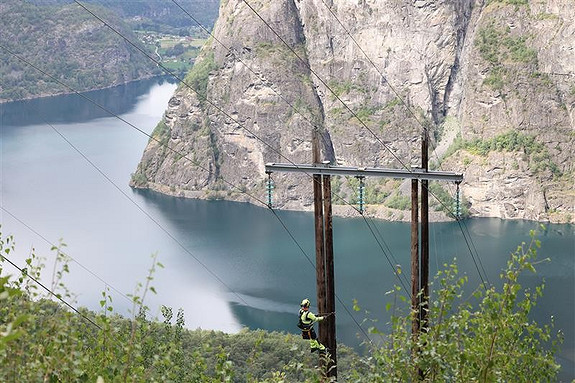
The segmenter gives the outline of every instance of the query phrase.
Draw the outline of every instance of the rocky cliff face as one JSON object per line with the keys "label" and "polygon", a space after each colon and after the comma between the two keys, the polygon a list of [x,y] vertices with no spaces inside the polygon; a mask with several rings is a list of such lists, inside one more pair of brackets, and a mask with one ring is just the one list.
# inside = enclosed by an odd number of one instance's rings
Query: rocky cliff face
{"label": "rocky cliff face", "polygon": [[[170,194],[202,198],[224,198],[265,203],[265,162],[311,163],[312,131],[319,132],[323,158],[336,165],[405,168],[419,164],[421,135],[426,128],[431,138],[430,162],[432,167],[465,173],[462,191],[470,215],[575,222],[574,172],[575,116],[575,8],[571,0],[550,0],[534,3],[523,0],[446,0],[442,1],[308,0],[246,1],[230,0],[222,2],[212,41],[204,48],[201,59],[174,95],[143,156],[131,184]],[[406,183],[399,180],[368,180],[366,189],[367,212],[390,220],[405,217]],[[306,174],[273,174],[276,186],[275,205],[286,208],[309,208],[311,204],[311,180]],[[356,179],[335,179],[334,194],[352,203],[356,201]],[[443,202],[435,204],[439,210],[451,207],[454,186],[433,184],[432,194]],[[351,210],[344,204],[335,211]]]}

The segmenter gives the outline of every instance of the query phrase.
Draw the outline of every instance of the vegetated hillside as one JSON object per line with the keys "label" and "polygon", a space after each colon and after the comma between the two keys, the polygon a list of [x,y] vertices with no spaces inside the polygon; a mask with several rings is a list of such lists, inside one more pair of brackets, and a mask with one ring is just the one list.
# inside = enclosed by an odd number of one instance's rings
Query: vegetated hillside
{"label": "vegetated hillside", "polygon": [[[323,158],[335,165],[404,168],[420,164],[420,143],[423,130],[428,128],[431,138],[430,167],[465,173],[461,187],[466,215],[575,223],[575,155],[572,149],[575,144],[575,9],[571,0],[501,0],[419,1],[409,2],[363,0],[359,2],[311,0],[251,1],[223,0],[214,32],[217,38],[204,48],[202,57],[174,95],[155,133],[157,140],[150,141],[132,181],[133,186],[150,188],[168,194],[199,198],[251,199],[243,191],[265,200],[265,162],[311,163],[311,131],[320,130]],[[368,179],[365,194],[368,214],[388,219],[409,219],[409,183],[401,180]],[[307,175],[274,174],[276,207],[311,209],[311,183]],[[432,202],[438,211],[432,219],[442,219],[453,204],[455,186],[431,182]],[[357,179],[334,179],[334,193],[352,203],[356,202]],[[335,213],[352,214],[350,206],[336,206]],[[174,151],[164,149],[167,143]]]}
{"label": "vegetated hillside", "polygon": [[[154,63],[91,15],[76,5],[37,6],[26,1],[16,0],[9,0],[0,3],[0,21],[2,28],[0,35],[0,44],[5,48],[0,50],[0,101],[12,100],[64,93],[70,93],[68,89],[16,57],[15,54],[62,82],[80,91],[107,87],[154,75],[159,73]],[[116,16],[103,8],[92,6],[94,11],[132,41],[138,41],[129,28]]]}
{"label": "vegetated hillside", "polygon": [[[219,0],[178,0],[176,5],[173,1],[158,0],[119,1],[114,0],[89,0],[82,3],[97,4],[113,11],[134,27],[149,30],[160,32],[169,32],[173,33],[179,29],[185,29],[189,27],[196,27],[197,25],[186,13],[182,11],[178,5],[184,9],[203,25],[209,29],[212,28],[218,14]],[[74,3],[70,0],[30,0],[36,4],[49,5]]]}

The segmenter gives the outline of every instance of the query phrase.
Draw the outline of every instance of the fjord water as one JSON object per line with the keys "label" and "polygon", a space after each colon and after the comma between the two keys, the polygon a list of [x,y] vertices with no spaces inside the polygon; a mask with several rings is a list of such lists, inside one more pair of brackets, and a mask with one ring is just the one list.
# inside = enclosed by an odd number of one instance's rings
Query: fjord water
{"label": "fjord water", "polygon": [[[61,237],[68,246],[63,250],[74,259],[66,283],[77,295],[76,304],[98,310],[102,290],[109,289],[116,311],[129,315],[132,305],[126,295],[134,292],[139,281],[144,283],[154,255],[166,267],[155,272],[152,283],[158,294],[147,293],[146,300],[152,316],[158,316],[160,304],[184,309],[187,327],[234,332],[244,327],[296,332],[294,317],[302,298],[308,297],[315,301],[313,218],[310,213],[278,211],[281,222],[266,208],[245,203],[187,200],[129,188],[128,183],[149,138],[77,94],[0,105],[1,199],[0,221],[3,235],[14,234],[17,250],[13,260],[22,265],[30,252],[46,257],[44,281],[50,286],[54,257],[48,242],[56,244]],[[522,283],[529,288],[545,281],[544,296],[534,310],[534,319],[548,324],[552,315],[556,326],[565,332],[565,342],[559,355],[563,367],[562,378],[573,379],[575,299],[575,233],[572,225],[546,225],[542,230],[537,222],[472,219],[460,223],[432,223],[430,231],[431,273],[456,258],[461,272],[469,275],[469,287],[481,284],[478,269],[489,283],[500,284],[499,275],[511,252],[522,242],[529,242],[529,230],[538,230],[542,243],[538,259],[551,259],[537,265],[538,274],[523,276]],[[385,293],[402,282],[394,276],[390,264],[399,264],[409,281],[409,224],[373,221],[378,242],[362,218],[334,218],[334,237],[338,341],[355,346],[365,339],[365,333],[372,324],[385,331],[387,318],[385,306],[393,297]],[[176,85],[158,80],[148,80],[111,89],[87,93],[87,97],[149,134],[161,117]],[[352,311],[354,298],[362,310]]]}

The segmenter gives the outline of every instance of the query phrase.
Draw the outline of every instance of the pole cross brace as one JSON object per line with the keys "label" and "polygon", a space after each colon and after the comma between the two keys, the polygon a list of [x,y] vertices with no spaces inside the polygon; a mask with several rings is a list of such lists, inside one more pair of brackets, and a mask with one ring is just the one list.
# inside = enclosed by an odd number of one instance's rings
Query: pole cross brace
{"label": "pole cross brace", "polygon": [[461,182],[463,179],[463,174],[459,173],[440,171],[431,171],[420,168],[414,168],[407,170],[363,167],[350,167],[332,166],[328,163],[314,164],[296,164],[274,163],[266,163],[265,168],[266,172],[298,172],[316,175],[362,176],[382,177],[404,179],[433,180],[438,180],[456,182]]}

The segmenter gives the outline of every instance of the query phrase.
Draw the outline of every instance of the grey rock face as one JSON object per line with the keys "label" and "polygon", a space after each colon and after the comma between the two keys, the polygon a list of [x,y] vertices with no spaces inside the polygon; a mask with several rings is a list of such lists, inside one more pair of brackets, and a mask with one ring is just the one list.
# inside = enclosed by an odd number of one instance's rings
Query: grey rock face
{"label": "grey rock face", "polygon": [[[212,40],[203,48],[202,57],[171,100],[163,120],[146,149],[132,183],[170,194],[199,198],[224,198],[266,204],[264,163],[269,162],[311,163],[312,131],[319,131],[323,158],[336,165],[404,168],[420,164],[421,133],[427,128],[431,136],[430,161],[432,167],[464,172],[463,195],[470,215],[574,222],[575,211],[574,178],[575,34],[575,8],[570,0],[549,0],[534,4],[509,5],[506,1],[457,1],[295,0],[253,1],[223,0]],[[397,202],[408,189],[398,180],[369,180],[367,187],[368,214],[391,219],[407,219]],[[276,205],[283,208],[311,209],[312,182],[307,174],[274,174]],[[334,181],[335,204],[340,197],[354,203],[356,182],[346,179]],[[352,215],[354,209],[342,202],[335,212]],[[453,195],[453,186],[443,185],[445,190]]]}

